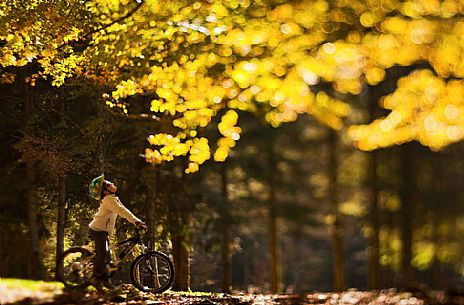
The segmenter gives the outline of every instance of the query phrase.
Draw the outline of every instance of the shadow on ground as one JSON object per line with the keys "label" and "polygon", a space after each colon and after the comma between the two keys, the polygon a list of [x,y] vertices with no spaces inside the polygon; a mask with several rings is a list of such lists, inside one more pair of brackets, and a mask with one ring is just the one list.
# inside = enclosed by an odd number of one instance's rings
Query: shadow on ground
{"label": "shadow on ground", "polygon": [[19,305],[68,305],[72,304],[95,305],[117,304],[122,305],[140,304],[145,305],[264,305],[307,305],[311,304],[330,305],[456,305],[464,304],[464,293],[457,291],[428,291],[400,292],[395,289],[376,291],[361,291],[351,290],[340,293],[317,293],[286,295],[260,294],[237,294],[229,295],[225,294],[187,293],[173,293],[154,294],[138,291],[130,285],[121,285],[114,289],[104,293],[93,290],[64,290],[44,291],[40,293],[27,293],[23,291],[0,291],[2,304]]}

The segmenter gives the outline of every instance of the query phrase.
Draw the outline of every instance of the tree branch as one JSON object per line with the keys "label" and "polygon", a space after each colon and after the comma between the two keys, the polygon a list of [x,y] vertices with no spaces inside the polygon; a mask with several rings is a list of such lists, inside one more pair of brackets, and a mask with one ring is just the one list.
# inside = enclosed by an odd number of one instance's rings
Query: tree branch
{"label": "tree branch", "polygon": [[[79,51],[83,51],[88,46],[90,42],[89,37],[98,32],[106,29],[113,25],[122,21],[130,17],[136,13],[144,3],[144,1],[142,0],[136,0],[138,4],[131,10],[125,15],[109,23],[91,31],[80,37],[77,41],[73,41],[70,43],[71,47],[76,46],[80,46]],[[57,47],[57,51],[58,50],[69,44],[66,42]]]}
{"label": "tree branch", "polygon": [[144,3],[144,1],[140,0],[139,0],[137,6],[135,7],[124,16],[121,17],[108,24],[101,27],[97,29],[91,31],[83,36],[85,38],[94,34],[95,33],[108,28],[109,27],[121,21],[130,17],[137,12]]}

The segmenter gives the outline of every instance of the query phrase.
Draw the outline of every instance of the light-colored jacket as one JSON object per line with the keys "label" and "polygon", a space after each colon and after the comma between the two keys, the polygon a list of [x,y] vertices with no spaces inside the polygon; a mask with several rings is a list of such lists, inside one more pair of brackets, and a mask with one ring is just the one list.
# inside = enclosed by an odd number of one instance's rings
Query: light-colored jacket
{"label": "light-colored jacket", "polygon": [[116,219],[118,215],[126,219],[130,222],[134,224],[137,222],[141,222],[141,220],[131,213],[121,202],[118,197],[112,194],[113,195],[107,195],[101,200],[99,208],[93,219],[89,225],[90,228],[96,231],[107,231],[111,236],[114,232]]}

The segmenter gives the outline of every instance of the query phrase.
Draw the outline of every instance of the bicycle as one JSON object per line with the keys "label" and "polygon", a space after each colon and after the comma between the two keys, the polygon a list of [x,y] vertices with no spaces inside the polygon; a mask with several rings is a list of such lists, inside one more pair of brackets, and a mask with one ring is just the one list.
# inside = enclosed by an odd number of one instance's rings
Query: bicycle
{"label": "bicycle", "polygon": [[[172,286],[174,279],[174,267],[172,262],[167,255],[159,251],[149,249],[144,243],[141,238],[140,229],[135,229],[135,235],[126,240],[116,243],[115,247],[116,251],[116,258],[114,262],[107,264],[108,277],[112,277],[115,273],[121,269],[121,264],[136,245],[141,245],[142,253],[132,261],[130,269],[130,278],[133,285],[138,289],[145,292],[161,293],[167,290]],[[56,278],[69,288],[82,288],[90,285],[90,281],[93,271],[93,263],[95,255],[88,247],[72,247],[65,251],[59,258],[56,273]],[[123,250],[118,250],[124,246]]]}

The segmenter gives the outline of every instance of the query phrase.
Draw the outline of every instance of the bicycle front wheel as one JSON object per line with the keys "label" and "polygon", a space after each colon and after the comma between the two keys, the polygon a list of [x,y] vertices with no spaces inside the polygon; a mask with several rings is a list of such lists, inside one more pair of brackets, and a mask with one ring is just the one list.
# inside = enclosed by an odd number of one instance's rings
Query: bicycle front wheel
{"label": "bicycle front wheel", "polygon": [[134,286],[140,290],[155,293],[160,293],[166,291],[172,286],[174,279],[174,266],[168,256],[163,253],[156,251],[151,251],[147,253],[139,255],[132,263],[130,272],[131,280]]}
{"label": "bicycle front wheel", "polygon": [[56,275],[57,279],[63,283],[66,287],[71,288],[84,287],[89,285],[90,278],[93,272],[93,261],[94,255],[92,255],[91,251],[81,247],[74,247],[65,251],[59,258],[57,267],[56,271]]}

